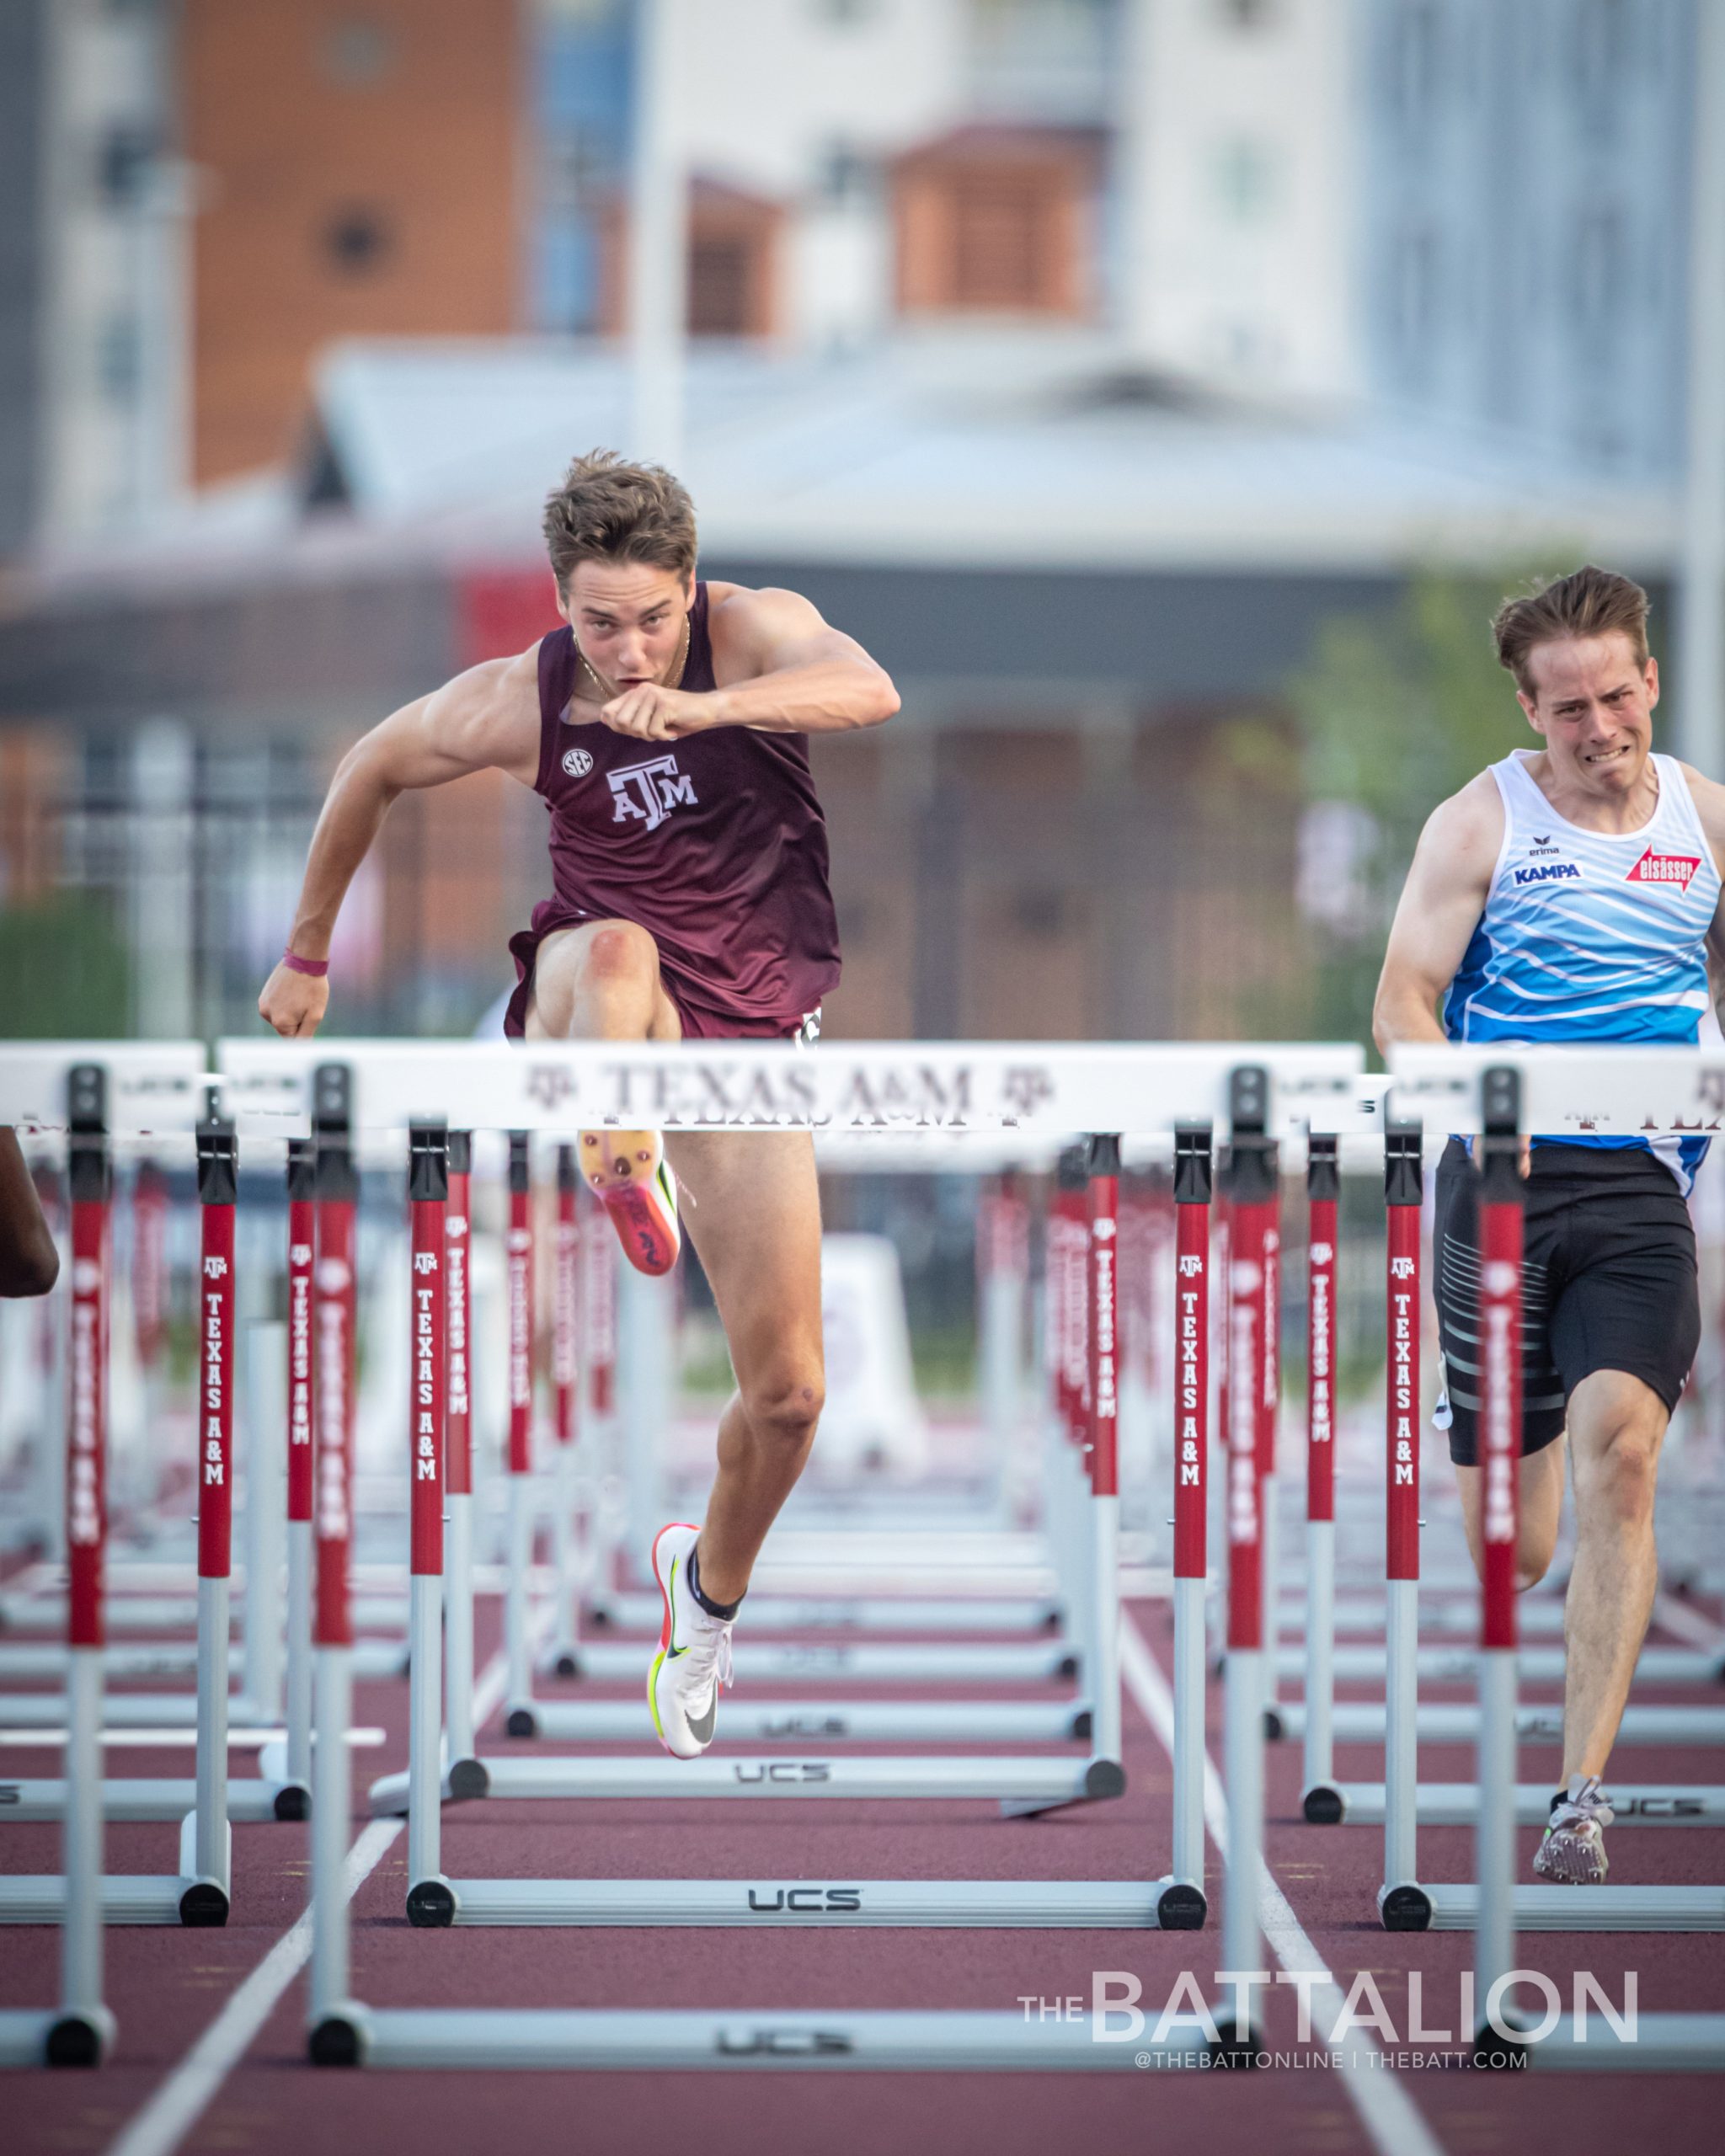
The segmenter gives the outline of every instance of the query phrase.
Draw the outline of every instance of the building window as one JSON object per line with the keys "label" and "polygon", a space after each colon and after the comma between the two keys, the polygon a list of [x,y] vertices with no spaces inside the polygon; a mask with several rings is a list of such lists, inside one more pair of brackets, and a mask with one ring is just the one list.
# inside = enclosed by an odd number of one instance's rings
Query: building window
{"label": "building window", "polygon": [[323,243],[325,257],[338,271],[347,275],[367,275],[380,268],[391,250],[392,240],[387,220],[370,207],[357,205],[341,210],[329,221],[324,230]]}
{"label": "building window", "polygon": [[950,190],[952,304],[959,308],[1026,310],[1035,308],[1046,281],[1044,258],[1051,239],[1044,191],[1023,176],[1004,174],[962,179]]}
{"label": "building window", "polygon": [[741,236],[708,236],[692,237],[690,250],[687,324],[691,334],[739,337],[747,334],[750,327],[750,246]]}
{"label": "building window", "polygon": [[1095,147],[1084,130],[967,129],[900,159],[893,169],[899,303],[904,311],[1084,314],[1090,306],[1089,212],[1095,184]]}
{"label": "building window", "polygon": [[[772,336],[777,328],[777,255],[783,217],[782,205],[708,179],[697,179],[690,189],[686,321],[691,334],[734,338]],[[627,278],[627,200],[619,196],[610,205],[604,220],[600,264],[600,326],[606,335],[626,334],[628,324]]]}

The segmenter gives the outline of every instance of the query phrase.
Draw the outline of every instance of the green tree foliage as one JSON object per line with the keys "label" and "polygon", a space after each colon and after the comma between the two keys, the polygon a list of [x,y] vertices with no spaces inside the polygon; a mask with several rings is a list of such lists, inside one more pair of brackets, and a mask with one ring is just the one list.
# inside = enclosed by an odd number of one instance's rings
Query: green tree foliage
{"label": "green tree foliage", "polygon": [[1353,858],[1336,862],[1349,901],[1330,919],[1314,924],[1316,962],[1312,1019],[1321,1036],[1365,1039],[1386,934],[1422,826],[1434,807],[1513,748],[1536,744],[1515,702],[1513,680],[1498,664],[1488,624],[1503,595],[1545,579],[1520,574],[1487,578],[1426,571],[1413,577],[1395,605],[1384,611],[1332,616],[1319,627],[1310,661],[1288,684],[1300,739],[1306,803],[1340,803],[1360,813],[1352,819]]}
{"label": "green tree foliage", "polygon": [[0,910],[0,1038],[110,1039],[130,1031],[130,967],[125,944],[115,929],[110,902],[104,894],[74,889],[58,891],[40,899]]}

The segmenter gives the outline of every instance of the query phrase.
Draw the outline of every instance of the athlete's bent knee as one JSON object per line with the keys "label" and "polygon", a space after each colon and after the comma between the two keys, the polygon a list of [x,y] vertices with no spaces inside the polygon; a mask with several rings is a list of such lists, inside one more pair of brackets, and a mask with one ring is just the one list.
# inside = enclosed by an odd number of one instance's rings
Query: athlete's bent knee
{"label": "athlete's bent knee", "polygon": [[593,979],[627,982],[656,974],[658,958],[657,946],[649,932],[633,923],[617,922],[598,929],[589,940],[583,958],[584,969]]}
{"label": "athlete's bent knee", "polygon": [[744,1402],[750,1426],[760,1439],[788,1454],[804,1451],[812,1440],[825,1401],[824,1380],[818,1367],[775,1370],[745,1390]]}

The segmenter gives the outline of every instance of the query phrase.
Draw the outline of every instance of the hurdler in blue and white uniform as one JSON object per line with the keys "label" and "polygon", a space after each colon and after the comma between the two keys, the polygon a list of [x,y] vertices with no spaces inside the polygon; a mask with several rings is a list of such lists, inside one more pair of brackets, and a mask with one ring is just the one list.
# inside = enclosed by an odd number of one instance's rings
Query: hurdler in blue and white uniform
{"label": "hurdler in blue and white uniform", "polygon": [[[1589,567],[1500,608],[1493,625],[1498,654],[1542,749],[1513,752],[1434,811],[1423,834],[1391,934],[1373,1020],[1380,1046],[1402,1040],[1694,1043],[1711,1001],[1709,959],[1720,965],[1725,789],[1650,745],[1658,671],[1646,647],[1647,595],[1627,579]],[[1652,1510],[1658,1449],[1700,1338],[1695,1238],[1685,1201],[1706,1139],[1535,1137],[1527,1158],[1519,1577],[1530,1585],[1550,1565],[1562,1509],[1566,1429],[1574,1470],[1578,1542],[1567,1602],[1564,1774],[1535,1870],[1551,1879],[1587,1884],[1605,1876],[1602,1830],[1611,1817],[1600,1785],[1651,1610],[1657,1576]],[[1453,1139],[1438,1169],[1433,1273],[1445,1378],[1438,1421],[1447,1428],[1475,1561],[1479,1562],[1477,1173],[1466,1145]]]}

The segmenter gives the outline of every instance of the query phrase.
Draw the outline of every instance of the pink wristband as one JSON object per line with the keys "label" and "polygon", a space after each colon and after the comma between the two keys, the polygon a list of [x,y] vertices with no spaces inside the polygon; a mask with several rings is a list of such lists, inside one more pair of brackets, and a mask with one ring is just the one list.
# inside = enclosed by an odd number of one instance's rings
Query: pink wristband
{"label": "pink wristband", "polygon": [[328,975],[329,961],[309,959],[297,955],[290,951],[285,951],[280,962],[290,969],[309,977],[321,979]]}

